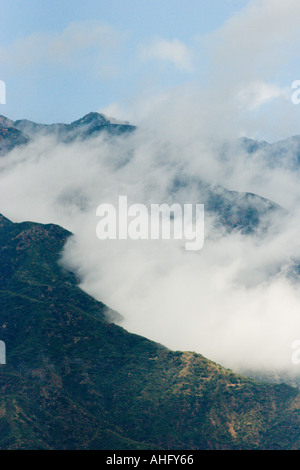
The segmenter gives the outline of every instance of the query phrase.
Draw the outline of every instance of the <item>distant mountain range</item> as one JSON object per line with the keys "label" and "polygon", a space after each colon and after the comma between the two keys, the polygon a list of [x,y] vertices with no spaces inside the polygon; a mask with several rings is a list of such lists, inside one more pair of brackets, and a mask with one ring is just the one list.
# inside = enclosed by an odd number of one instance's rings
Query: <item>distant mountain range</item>
{"label": "distant mountain range", "polygon": [[[60,141],[67,142],[71,142],[77,139],[85,139],[103,132],[107,132],[111,136],[120,135],[133,132],[137,127],[127,122],[119,122],[112,118],[108,118],[104,115],[96,112],[91,112],[81,118],[69,124],[62,123],[46,124],[41,124],[25,119],[13,121],[4,116],[0,115],[0,156],[11,150],[16,146],[27,143],[39,135],[55,135]],[[235,142],[226,143],[219,151],[225,155],[230,151],[244,151],[251,155],[264,151],[264,155],[269,161],[270,165],[274,165],[284,159],[285,163],[289,162],[297,166],[300,164],[300,136],[297,135],[274,143],[269,143],[265,141],[258,141],[244,137]]]}
{"label": "distant mountain range", "polygon": [[26,119],[14,121],[0,115],[0,157],[17,146],[27,143],[38,135],[55,135],[61,142],[71,142],[77,139],[85,139],[101,132],[105,131],[110,135],[119,135],[125,133],[132,132],[136,127],[126,123],[121,124],[107,118],[102,114],[92,112],[69,124],[55,123],[57,124],[40,124]]}
{"label": "distant mountain range", "polygon": [[61,249],[71,234],[57,225],[28,222],[16,224],[0,216],[0,296],[1,300],[0,323],[0,339],[7,344],[7,364],[0,366],[0,449],[7,449],[224,449],[300,449],[300,391],[285,385],[274,385],[259,383],[236,374],[192,352],[171,351],[163,346],[128,332],[111,322],[115,313],[82,291],[74,274],[63,268],[59,262]]}
{"label": "distant mountain range", "polygon": [[220,154],[223,154],[224,158],[230,158],[230,154],[234,153],[238,155],[241,153],[245,153],[250,158],[257,158],[258,161],[263,159],[264,164],[271,168],[275,168],[275,167],[294,170],[299,169],[300,163],[300,135],[296,135],[285,139],[271,143],[264,141],[258,141],[244,137],[237,140],[225,143],[220,149]]}
{"label": "distant mountain range", "polygon": [[[175,194],[179,203],[182,189],[186,196],[186,188],[190,188],[191,197],[195,198],[194,194],[200,195],[198,200],[190,200],[194,203],[204,203],[206,211],[217,217],[216,223],[225,226],[227,230],[240,230],[244,233],[252,233],[268,213],[281,209],[275,203],[251,193],[239,193],[235,191],[228,191],[225,187],[212,185],[196,177],[192,178],[181,173],[174,180],[169,192],[173,197]],[[60,142],[69,143],[79,140],[85,140],[105,132],[110,138],[122,135],[129,135],[135,131],[136,127],[127,123],[115,123],[115,120],[106,118],[103,114],[92,112],[69,124],[39,124],[25,119],[14,121],[0,115],[0,157],[5,155],[14,148],[27,144],[39,136],[55,136]],[[262,145],[268,145],[264,143],[255,143],[246,138],[243,142],[243,147],[253,152]],[[229,147],[224,147],[223,152],[227,152]]]}

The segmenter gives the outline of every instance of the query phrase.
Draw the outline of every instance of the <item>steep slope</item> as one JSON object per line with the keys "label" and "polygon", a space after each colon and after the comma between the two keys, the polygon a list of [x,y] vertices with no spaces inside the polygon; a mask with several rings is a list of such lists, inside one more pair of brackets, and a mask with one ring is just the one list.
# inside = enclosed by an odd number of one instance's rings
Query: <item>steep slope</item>
{"label": "steep slope", "polygon": [[45,225],[29,222],[15,224],[0,216],[0,251],[1,267],[0,290],[0,339],[6,342],[8,364],[0,366],[0,449],[190,449],[300,448],[300,396],[297,390],[287,386],[263,384],[237,375],[192,352],[173,352],[159,344],[127,332],[109,321],[106,307],[80,290],[76,277],[59,264],[59,255],[70,233],[54,224]]}
{"label": "steep slope", "polygon": [[0,157],[11,150],[15,147],[24,144],[28,143],[28,138],[19,130],[14,127],[14,122],[3,116],[0,114]]}

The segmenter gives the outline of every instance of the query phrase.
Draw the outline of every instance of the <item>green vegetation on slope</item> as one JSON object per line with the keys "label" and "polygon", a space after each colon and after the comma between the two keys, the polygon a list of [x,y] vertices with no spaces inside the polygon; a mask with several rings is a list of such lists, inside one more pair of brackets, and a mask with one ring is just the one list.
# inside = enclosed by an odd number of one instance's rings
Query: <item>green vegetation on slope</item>
{"label": "green vegetation on slope", "polygon": [[175,352],[142,337],[130,333],[106,320],[107,307],[89,296],[80,289],[76,277],[59,264],[60,253],[70,233],[55,225],[45,225],[28,222],[15,224],[0,215],[0,337],[7,345],[7,364],[0,367],[0,449],[245,449],[268,448],[279,449],[300,448],[299,391],[288,386],[259,383],[233,373],[197,354],[190,352]]}

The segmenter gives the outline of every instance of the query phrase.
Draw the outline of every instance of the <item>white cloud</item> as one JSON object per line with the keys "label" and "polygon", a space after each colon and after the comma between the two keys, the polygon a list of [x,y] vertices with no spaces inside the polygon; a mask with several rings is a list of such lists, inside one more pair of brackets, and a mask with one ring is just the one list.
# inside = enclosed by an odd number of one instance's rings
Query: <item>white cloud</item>
{"label": "white cloud", "polygon": [[[193,46],[194,72],[196,63],[200,76],[192,75],[193,84],[189,83],[168,92],[168,99],[163,102],[160,108],[155,107],[155,114],[150,112],[150,122],[155,127],[169,133],[170,139],[194,142],[196,138],[210,139],[227,138],[245,135],[249,137],[270,140],[276,140],[299,132],[300,124],[299,107],[292,104],[290,87],[293,80],[298,79],[298,46],[300,39],[300,30],[298,26],[298,20],[300,13],[300,2],[296,0],[253,0],[242,10],[228,21],[219,29],[204,37]],[[207,60],[202,63],[203,51]],[[201,86],[195,85],[201,81]]]}
{"label": "white cloud", "polygon": [[143,49],[141,55],[145,60],[154,59],[158,60],[172,63],[176,67],[181,70],[186,71],[192,71],[192,54],[188,47],[183,43],[177,39],[173,39],[172,41],[164,39],[155,39],[151,44]]}
{"label": "white cloud", "polygon": [[98,112],[103,114],[108,118],[110,119],[110,122],[115,123],[124,123],[128,124],[129,123],[128,119],[128,115],[124,109],[117,103],[112,103],[107,106],[103,107],[98,110]]}
{"label": "white cloud", "polygon": [[[66,27],[63,31],[50,33],[38,32],[26,37],[17,39],[10,45],[0,47],[0,60],[3,66],[8,65],[14,70],[30,69],[31,67],[47,65],[73,67],[83,67],[86,56],[91,55],[94,62],[94,67],[99,62],[99,70],[105,67],[100,60],[103,55],[112,51],[120,47],[125,36],[112,27],[108,25],[92,21],[86,21],[84,22],[75,22]],[[112,66],[106,64],[106,68]],[[108,70],[103,70],[106,74]]]}
{"label": "white cloud", "polygon": [[216,32],[209,36],[212,46],[216,47],[215,62],[216,69],[221,72],[223,81],[227,75],[229,80],[242,82],[256,78],[261,79],[270,77],[278,67],[286,66],[291,59],[296,59],[298,54],[299,32],[298,20],[300,13],[300,3],[296,0],[254,0],[249,2],[248,6],[228,21]]}
{"label": "white cloud", "polygon": [[238,92],[237,97],[238,104],[243,108],[253,110],[277,98],[284,97],[289,100],[291,92],[289,88],[282,88],[275,84],[256,81],[250,84]]}

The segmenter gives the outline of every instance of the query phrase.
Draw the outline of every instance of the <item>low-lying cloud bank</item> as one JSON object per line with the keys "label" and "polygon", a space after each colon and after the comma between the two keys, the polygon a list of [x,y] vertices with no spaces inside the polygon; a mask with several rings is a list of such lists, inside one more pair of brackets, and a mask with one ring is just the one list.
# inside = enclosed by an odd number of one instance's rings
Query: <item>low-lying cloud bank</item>
{"label": "low-lying cloud bank", "polygon": [[[193,158],[149,132],[139,130],[130,136],[108,139],[103,135],[89,141],[63,144],[49,137],[42,137],[22,149],[16,149],[0,160],[1,196],[1,211],[15,221],[32,220],[57,223],[71,230],[75,235],[66,246],[63,259],[66,265],[78,272],[85,290],[123,315],[122,326],[164,344],[173,349],[194,350],[227,366],[233,367],[290,369],[295,371],[295,365],[291,365],[292,342],[300,336],[300,289],[292,274],[295,260],[300,259],[298,199],[299,170],[294,167],[283,170],[286,160],[270,168],[268,159],[261,150],[258,155],[250,155],[241,149],[227,150],[227,158],[199,142],[199,154]],[[274,197],[276,203],[285,203],[288,211],[274,211],[267,214],[254,234],[244,234],[235,230],[227,232],[226,226],[216,228],[214,212],[205,212],[205,242],[202,250],[189,252],[184,249],[184,240],[99,240],[96,235],[96,207],[105,202],[117,205],[119,195],[127,195],[129,203],[202,203],[205,197],[206,185],[185,184],[174,189],[174,181],[184,174],[187,181],[214,179],[213,183],[227,185],[226,168],[233,166],[234,161],[239,162],[234,178],[237,188]],[[203,160],[204,171],[195,175],[194,168]],[[277,186],[279,175],[283,176],[285,186]],[[289,187],[289,197],[285,197],[285,187]],[[257,204],[263,206],[263,200],[257,199]]]}

